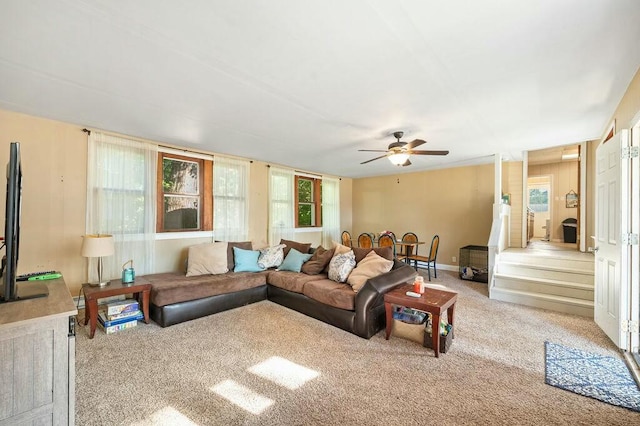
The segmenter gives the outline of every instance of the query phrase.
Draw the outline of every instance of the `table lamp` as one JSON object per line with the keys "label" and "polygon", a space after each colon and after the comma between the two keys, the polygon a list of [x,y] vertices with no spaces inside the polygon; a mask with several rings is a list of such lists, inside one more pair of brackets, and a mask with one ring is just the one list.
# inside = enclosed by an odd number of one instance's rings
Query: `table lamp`
{"label": "table lamp", "polygon": [[99,286],[101,287],[109,284],[109,281],[103,281],[103,265],[102,258],[105,256],[109,256],[113,255],[115,250],[113,237],[112,235],[100,234],[95,235],[89,234],[84,236],[81,251],[81,256],[91,258],[98,257],[98,283],[90,283],[91,286]]}

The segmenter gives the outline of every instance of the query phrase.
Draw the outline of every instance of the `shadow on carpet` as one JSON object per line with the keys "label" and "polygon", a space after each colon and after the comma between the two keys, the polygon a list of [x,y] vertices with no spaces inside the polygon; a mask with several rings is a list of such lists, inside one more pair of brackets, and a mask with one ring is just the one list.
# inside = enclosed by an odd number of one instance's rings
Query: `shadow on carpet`
{"label": "shadow on carpet", "polygon": [[624,407],[640,413],[640,391],[623,360],[612,357],[599,355],[548,342],[545,342],[545,383],[569,391],[614,405]]}

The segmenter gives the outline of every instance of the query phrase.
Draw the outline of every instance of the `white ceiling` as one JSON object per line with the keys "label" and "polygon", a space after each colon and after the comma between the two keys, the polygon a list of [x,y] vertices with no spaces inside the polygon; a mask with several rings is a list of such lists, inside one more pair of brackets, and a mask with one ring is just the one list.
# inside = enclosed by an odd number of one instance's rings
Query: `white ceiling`
{"label": "white ceiling", "polygon": [[[640,63],[640,2],[636,0],[514,0],[317,1],[121,0],[0,0],[0,108],[11,110],[206,151],[229,154],[281,164],[303,170],[350,177],[371,176],[493,161],[490,156],[497,151],[518,159],[522,151],[599,139]],[[390,133],[404,129],[404,140],[425,139],[424,149],[450,150],[449,157],[412,157],[413,166],[399,169],[384,158],[362,166],[361,162],[376,156],[357,149],[383,149],[394,140]]]}

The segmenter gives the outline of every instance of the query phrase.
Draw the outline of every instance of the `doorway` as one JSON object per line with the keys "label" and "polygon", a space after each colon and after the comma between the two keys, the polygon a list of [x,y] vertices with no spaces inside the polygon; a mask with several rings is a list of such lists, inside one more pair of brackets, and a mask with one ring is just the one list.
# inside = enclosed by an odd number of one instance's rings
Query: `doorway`
{"label": "doorway", "polygon": [[551,232],[553,224],[551,223],[552,199],[552,175],[541,175],[539,176],[529,176],[527,180],[527,205],[534,215],[533,239],[547,241],[551,241]]}

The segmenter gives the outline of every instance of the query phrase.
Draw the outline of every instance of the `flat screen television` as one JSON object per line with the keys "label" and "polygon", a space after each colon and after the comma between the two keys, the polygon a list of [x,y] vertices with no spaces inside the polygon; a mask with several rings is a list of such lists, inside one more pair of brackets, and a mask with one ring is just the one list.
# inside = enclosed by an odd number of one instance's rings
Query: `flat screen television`
{"label": "flat screen television", "polygon": [[0,291],[0,303],[10,302],[46,296],[49,290],[42,283],[26,282],[17,283],[17,269],[19,253],[20,228],[22,185],[22,171],[20,151],[20,144],[13,141],[10,145],[10,153],[7,168],[6,206],[5,217],[5,233],[4,238],[6,253],[2,260],[2,287]]}

